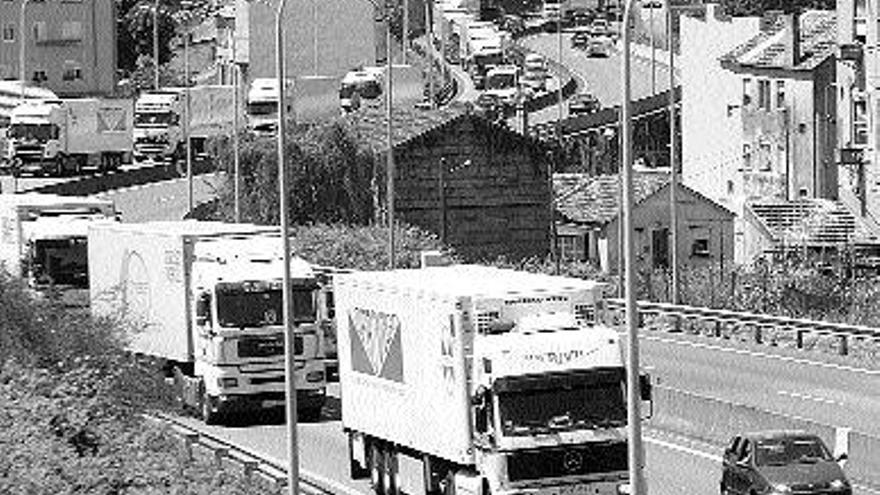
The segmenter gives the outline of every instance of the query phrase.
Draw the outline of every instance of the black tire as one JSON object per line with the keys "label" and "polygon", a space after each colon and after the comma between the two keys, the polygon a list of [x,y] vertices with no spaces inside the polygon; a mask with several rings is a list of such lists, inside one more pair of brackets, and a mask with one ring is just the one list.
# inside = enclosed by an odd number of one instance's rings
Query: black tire
{"label": "black tire", "polygon": [[[348,433],[348,448],[350,464],[350,478],[354,480],[363,479],[370,477],[370,470],[367,466],[363,466],[355,459],[354,444],[353,437],[354,433]],[[364,455],[368,465],[369,460],[368,456]]]}
{"label": "black tire", "polygon": [[384,467],[383,471],[385,477],[384,481],[385,493],[384,495],[400,495],[398,484],[397,456],[390,445],[386,445],[383,454]]}
{"label": "black tire", "polygon": [[385,463],[383,450],[378,442],[370,442],[368,446],[368,459],[370,478],[370,485],[375,495],[386,495],[384,484],[385,477],[384,473]]}
{"label": "black tire", "polygon": [[214,410],[216,399],[207,394],[203,386],[203,391],[201,395],[200,407],[201,417],[205,424],[210,425],[220,424],[221,416],[219,412]]}

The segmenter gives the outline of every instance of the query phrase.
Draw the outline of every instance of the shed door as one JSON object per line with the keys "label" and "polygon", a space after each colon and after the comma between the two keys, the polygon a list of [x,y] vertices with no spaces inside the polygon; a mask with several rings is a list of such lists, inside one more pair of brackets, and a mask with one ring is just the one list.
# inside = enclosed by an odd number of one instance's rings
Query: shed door
{"label": "shed door", "polygon": [[652,263],[654,268],[664,268],[669,266],[669,228],[663,228],[661,229],[652,230]]}

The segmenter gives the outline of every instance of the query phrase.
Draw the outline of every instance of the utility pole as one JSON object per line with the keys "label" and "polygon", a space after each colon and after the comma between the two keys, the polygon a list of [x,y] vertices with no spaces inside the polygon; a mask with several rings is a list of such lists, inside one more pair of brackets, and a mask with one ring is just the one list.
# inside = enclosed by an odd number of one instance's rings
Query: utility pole
{"label": "utility pole", "polygon": [[387,213],[389,253],[389,268],[393,270],[395,266],[395,232],[394,175],[395,169],[393,151],[392,127],[393,107],[393,78],[391,17],[392,9],[391,0],[386,0],[385,10],[386,20],[386,89],[385,93],[386,107],[386,142],[387,150],[386,155]]}
{"label": "utility pole", "polygon": [[25,22],[26,7],[29,1],[30,0],[23,0],[20,8],[19,25],[20,37],[19,54],[19,67],[20,89],[20,95],[21,103],[24,103],[26,97],[26,93],[25,89],[26,85],[26,44],[27,40]]}
{"label": "utility pole", "polygon": [[191,140],[190,136],[191,128],[191,106],[189,58],[189,44],[190,32],[189,25],[191,12],[187,11],[184,27],[184,62],[185,84],[185,109],[186,117],[184,123],[184,132],[186,160],[187,190],[188,214],[192,215],[193,209],[193,180],[192,157]]}
{"label": "utility pole", "polygon": [[405,66],[407,63],[407,52],[409,40],[409,0],[403,0],[403,15],[402,42],[401,44],[402,48],[402,62]]}
{"label": "utility pole", "polygon": [[279,0],[275,17],[276,41],[276,75],[278,87],[278,117],[276,138],[279,176],[279,191],[280,225],[283,255],[283,317],[285,328],[285,353],[287,442],[288,469],[287,490],[288,495],[297,495],[299,478],[297,431],[297,408],[295,378],[296,369],[294,355],[295,328],[293,318],[293,300],[291,292],[291,274],[290,270],[291,254],[289,234],[289,211],[288,184],[285,157],[285,141],[286,121],[284,55],[283,16],[286,0]]}
{"label": "utility pole", "polygon": [[671,254],[671,304],[679,304],[679,271],[678,248],[678,217],[677,198],[678,176],[676,132],[676,117],[675,106],[676,102],[675,93],[674,56],[673,31],[672,26],[673,17],[671,4],[667,1],[667,47],[669,51],[669,101],[670,167],[670,232]]}
{"label": "utility pole", "polygon": [[160,66],[159,57],[159,33],[158,22],[159,0],[154,0],[153,17],[153,48],[154,70],[154,90],[158,90],[160,86],[159,75]]}
{"label": "utility pole", "polygon": [[232,105],[233,109],[233,130],[232,135],[234,170],[234,219],[236,223],[241,223],[241,217],[240,198],[241,196],[241,180],[239,142],[240,119],[239,115],[240,109],[239,93],[240,89],[239,75],[239,67],[237,63],[236,50],[236,40],[233,34],[232,45],[232,71],[233,101]]}

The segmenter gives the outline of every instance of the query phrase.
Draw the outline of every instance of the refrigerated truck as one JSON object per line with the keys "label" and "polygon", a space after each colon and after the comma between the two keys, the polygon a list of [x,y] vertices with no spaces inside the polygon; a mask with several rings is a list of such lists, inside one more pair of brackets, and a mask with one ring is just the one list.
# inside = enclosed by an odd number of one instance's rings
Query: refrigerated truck
{"label": "refrigerated truck", "polygon": [[50,294],[64,304],[73,307],[88,307],[88,296],[87,229],[90,224],[98,222],[117,222],[117,213],[112,200],[33,193],[16,194],[0,194],[0,264],[10,275],[22,278],[30,288],[41,294]]}
{"label": "refrigerated truck", "polygon": [[[343,428],[348,438],[351,477],[369,478],[377,495],[405,493],[529,494],[616,495],[628,492],[626,378],[621,341],[616,331],[596,322],[603,298],[603,283],[473,265],[455,265],[417,269],[343,274],[334,277],[335,312],[338,335]],[[640,394],[649,399],[648,381],[639,380]]]}
{"label": "refrigerated truck", "polygon": [[124,164],[130,163],[133,143],[133,101],[125,99],[82,98],[26,101],[12,110],[7,138],[13,173],[17,175],[24,173],[60,175],[81,173],[88,168],[101,172],[114,171]]}
{"label": "refrigerated truck", "polygon": [[[283,323],[282,290],[283,261],[281,236],[277,227],[190,220],[94,226],[89,231],[90,296],[93,314],[118,320],[130,330],[129,351],[154,358],[173,380],[183,403],[199,411],[205,423],[221,422],[231,413],[248,413],[285,405],[285,335]],[[318,418],[326,396],[326,377],[315,306],[317,282],[309,264],[295,256],[291,262],[294,337],[293,348],[298,413],[307,421]]]}

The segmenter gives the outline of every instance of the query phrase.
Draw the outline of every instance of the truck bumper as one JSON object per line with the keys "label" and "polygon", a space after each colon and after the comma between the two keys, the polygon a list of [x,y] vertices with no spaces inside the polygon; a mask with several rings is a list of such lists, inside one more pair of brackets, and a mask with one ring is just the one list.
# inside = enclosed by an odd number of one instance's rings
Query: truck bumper
{"label": "truck bumper", "polygon": [[[253,394],[232,394],[219,396],[216,403],[217,411],[222,414],[233,413],[231,414],[252,412],[275,407],[285,407],[285,392],[265,392]],[[322,408],[326,400],[326,394],[324,389],[297,390],[297,410],[302,411],[316,410]]]}

